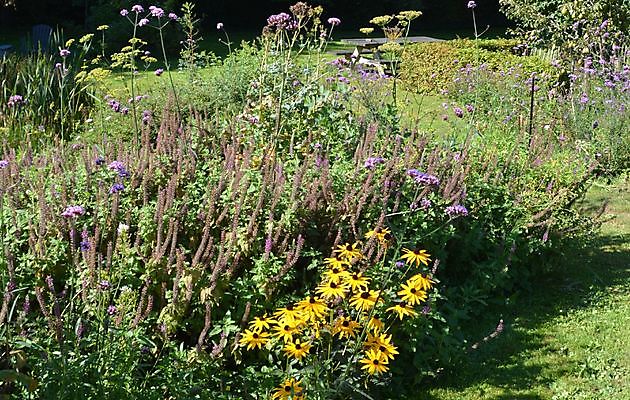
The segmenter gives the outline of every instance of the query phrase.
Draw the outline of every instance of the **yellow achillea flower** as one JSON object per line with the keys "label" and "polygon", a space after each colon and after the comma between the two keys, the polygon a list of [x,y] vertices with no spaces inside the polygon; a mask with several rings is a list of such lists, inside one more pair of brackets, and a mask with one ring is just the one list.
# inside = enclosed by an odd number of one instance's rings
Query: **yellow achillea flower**
{"label": "yellow achillea flower", "polygon": [[296,381],[293,377],[284,381],[282,385],[281,385],[275,389],[272,395],[272,399],[286,400],[290,397],[294,400],[304,399],[303,389],[300,385],[302,381]]}
{"label": "yellow achillea flower", "polygon": [[274,336],[276,336],[283,340],[285,343],[293,341],[293,335],[299,333],[299,329],[296,326],[287,324],[282,325],[279,325],[273,328],[275,331]]}
{"label": "yellow achillea flower", "polygon": [[397,293],[403,300],[412,305],[418,304],[422,301],[426,300],[427,297],[426,292],[422,290],[414,285],[409,281],[407,281],[407,284],[401,284],[402,290],[398,291]]}
{"label": "yellow achillea flower", "polygon": [[288,357],[293,357],[300,360],[304,357],[309,354],[309,349],[310,351],[311,346],[310,342],[301,343],[298,339],[296,342],[291,342],[287,343],[284,347],[284,351]]}
{"label": "yellow achillea flower", "polygon": [[365,290],[358,293],[353,296],[350,301],[350,305],[354,307],[359,311],[367,311],[371,309],[375,304],[377,300],[379,293],[373,290]]}
{"label": "yellow achillea flower", "polygon": [[404,253],[400,258],[405,260],[407,264],[413,264],[415,263],[418,267],[421,263],[428,267],[428,262],[430,259],[430,254],[427,253],[426,250],[418,249],[410,250],[404,247],[403,252]]}
{"label": "yellow achillea flower", "polygon": [[342,267],[333,267],[323,272],[324,280],[331,281],[336,282],[334,283],[339,283],[346,280],[351,274]]}
{"label": "yellow achillea flower", "polygon": [[362,273],[358,272],[360,273],[355,273],[350,275],[346,281],[350,286],[353,291],[356,291],[362,289],[367,289],[367,287],[370,281],[370,278],[366,277],[364,277]]}
{"label": "yellow achillea flower", "polygon": [[329,281],[320,285],[316,290],[316,292],[321,294],[324,298],[329,299],[339,297],[344,298],[347,290],[347,284],[338,283],[333,281]]}
{"label": "yellow achillea flower", "polygon": [[358,259],[362,257],[361,251],[358,247],[359,243],[357,242],[351,244],[347,243],[343,245],[338,245],[334,252],[338,254],[338,258],[339,257],[348,261],[349,261],[355,258]]}
{"label": "yellow achillea flower", "polygon": [[324,264],[328,266],[330,268],[342,268],[346,266],[351,264],[346,260],[338,255],[337,256],[324,259]]}
{"label": "yellow achillea flower", "polygon": [[326,316],[329,310],[326,304],[319,298],[314,296],[310,296],[309,298],[302,300],[298,303],[298,307],[302,314],[304,318],[308,321],[315,321]]}
{"label": "yellow achillea flower", "polygon": [[369,375],[379,374],[388,370],[387,363],[388,365],[389,361],[380,351],[370,350],[365,351],[365,358],[358,361],[363,364],[362,369],[365,369]]}
{"label": "yellow achillea flower", "polygon": [[412,283],[413,285],[418,287],[422,290],[426,291],[430,290],[432,286],[435,282],[427,275],[428,276],[425,276],[421,274],[417,274],[409,278],[408,282]]}
{"label": "yellow achillea flower", "polygon": [[359,323],[351,319],[343,317],[336,321],[333,330],[333,335],[338,333],[340,338],[348,337],[355,337],[355,331],[360,325]]}
{"label": "yellow achillea flower", "polygon": [[256,348],[262,349],[260,348],[269,341],[269,334],[265,332],[256,332],[246,329],[241,338],[239,342],[240,346],[247,346],[247,351]]}
{"label": "yellow achillea flower", "polygon": [[376,229],[369,231],[365,234],[365,238],[369,239],[373,238],[377,239],[380,243],[384,245],[388,243],[392,236],[391,235],[391,231],[387,228],[376,228]]}
{"label": "yellow achillea flower", "polygon": [[387,311],[391,311],[395,312],[398,316],[400,320],[402,320],[404,316],[413,316],[417,314],[405,301],[402,301],[394,306],[387,308]]}
{"label": "yellow achillea flower", "polygon": [[279,308],[274,314],[277,318],[278,324],[288,323],[289,324],[293,324],[297,321],[302,320],[301,311],[293,305],[289,305],[283,308]]}
{"label": "yellow achillea flower", "polygon": [[380,318],[379,314],[374,314],[370,319],[367,324],[368,328],[374,331],[374,333],[378,333],[384,329],[384,324]]}
{"label": "yellow achillea flower", "polygon": [[260,332],[271,327],[271,325],[276,323],[277,322],[266,315],[262,316],[264,317],[255,317],[254,320],[249,323],[250,327],[251,330],[255,332]]}
{"label": "yellow achillea flower", "polygon": [[388,335],[384,333],[379,335],[373,335],[368,332],[368,337],[364,343],[364,347],[377,351],[381,352],[386,358],[393,360],[395,355],[399,354],[396,347],[391,343],[392,335]]}

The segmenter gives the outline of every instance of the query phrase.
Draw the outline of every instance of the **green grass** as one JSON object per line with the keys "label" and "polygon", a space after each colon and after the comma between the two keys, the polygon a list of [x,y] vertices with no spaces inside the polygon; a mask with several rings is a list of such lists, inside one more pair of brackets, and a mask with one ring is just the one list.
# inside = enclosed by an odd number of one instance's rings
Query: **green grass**
{"label": "green grass", "polygon": [[610,184],[596,183],[581,206],[595,212],[603,202],[608,201],[608,212],[613,219],[603,225],[600,235],[583,245],[576,244],[564,250],[560,267],[556,272],[539,278],[530,292],[520,294],[512,304],[494,308],[470,330],[474,338],[482,338],[492,331],[498,319],[503,318],[506,325],[504,333],[494,340],[483,343],[479,349],[471,351],[465,361],[454,369],[444,373],[413,399],[449,400],[454,399],[544,399],[557,400],[591,399],[630,400],[630,290],[630,176]]}

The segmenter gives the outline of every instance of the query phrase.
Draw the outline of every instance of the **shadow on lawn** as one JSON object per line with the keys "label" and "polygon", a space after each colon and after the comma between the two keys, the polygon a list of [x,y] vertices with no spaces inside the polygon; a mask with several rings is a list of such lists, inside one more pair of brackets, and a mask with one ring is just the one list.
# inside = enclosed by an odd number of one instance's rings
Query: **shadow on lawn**
{"label": "shadow on lawn", "polygon": [[[473,398],[497,400],[518,399],[545,399],[550,397],[546,391],[558,377],[574,372],[574,366],[570,365],[567,357],[563,357],[568,350],[545,336],[544,324],[568,312],[593,305],[610,289],[630,281],[630,270],[627,263],[630,258],[630,233],[618,233],[599,236],[584,246],[572,245],[559,257],[560,267],[553,272],[539,278],[530,291],[519,293],[511,304],[493,307],[466,330],[467,337],[480,338],[488,335],[500,317],[505,320],[505,330],[499,337],[489,342],[482,343],[479,349],[471,351],[464,361],[425,386],[422,391],[426,393],[427,389],[439,389],[443,391],[457,393],[474,387],[474,391],[467,391]],[[542,362],[532,354],[542,351],[546,354],[558,355],[552,364]],[[408,398],[415,400],[444,398],[429,394],[420,394]]]}

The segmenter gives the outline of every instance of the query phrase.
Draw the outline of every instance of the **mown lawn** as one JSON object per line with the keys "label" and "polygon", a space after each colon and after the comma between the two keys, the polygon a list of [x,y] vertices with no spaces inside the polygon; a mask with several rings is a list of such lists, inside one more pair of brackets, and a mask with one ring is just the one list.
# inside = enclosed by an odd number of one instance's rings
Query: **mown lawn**
{"label": "mown lawn", "polygon": [[450,400],[455,399],[593,399],[626,400],[630,398],[630,281],[630,178],[626,177],[611,184],[598,183],[594,185],[581,205],[595,212],[603,202],[608,201],[607,213],[613,218],[604,224],[599,235],[589,243],[572,245],[561,254],[562,268],[550,275],[536,279],[535,287],[530,293],[521,293],[502,306],[496,307],[475,325],[480,328],[473,330],[480,338],[486,336],[499,318],[503,318],[506,325],[504,333],[494,340],[485,343],[454,370],[446,372],[414,399]]}

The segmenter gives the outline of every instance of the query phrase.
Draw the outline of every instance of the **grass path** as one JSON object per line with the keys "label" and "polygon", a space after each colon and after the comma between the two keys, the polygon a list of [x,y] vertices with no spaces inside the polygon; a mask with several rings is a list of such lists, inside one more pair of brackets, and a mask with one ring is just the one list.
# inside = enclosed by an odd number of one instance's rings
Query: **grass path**
{"label": "grass path", "polygon": [[501,316],[507,324],[504,333],[471,354],[464,363],[432,383],[418,399],[442,400],[461,399],[488,399],[492,400],[529,399],[571,400],[584,399],[630,400],[630,176],[611,185],[596,184],[590,191],[582,206],[593,211],[604,201],[609,201],[607,211],[615,217],[604,224],[599,235],[584,246],[574,245],[562,254],[562,267],[551,275],[540,278],[540,282],[531,292],[523,293],[510,305],[498,307],[476,324],[486,330],[478,332],[482,338]]}

